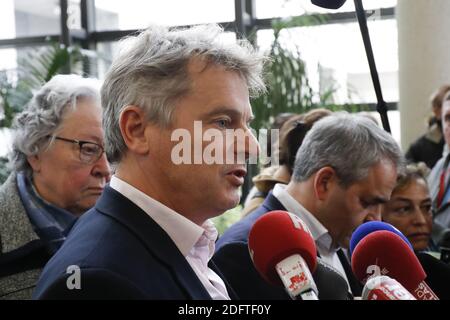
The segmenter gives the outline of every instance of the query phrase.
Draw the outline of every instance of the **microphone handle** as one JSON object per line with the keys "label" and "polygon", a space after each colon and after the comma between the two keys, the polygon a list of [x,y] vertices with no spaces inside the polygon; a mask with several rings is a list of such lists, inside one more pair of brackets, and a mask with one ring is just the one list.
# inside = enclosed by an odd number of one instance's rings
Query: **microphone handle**
{"label": "microphone handle", "polygon": [[319,300],[317,294],[312,290],[305,292],[300,294],[302,300]]}
{"label": "microphone handle", "polygon": [[294,254],[289,256],[276,264],[275,268],[281,280],[286,291],[293,300],[297,300],[299,296],[303,299],[304,294],[306,300],[312,300],[315,295],[317,301],[317,296],[318,290],[308,266],[305,260],[298,254]]}

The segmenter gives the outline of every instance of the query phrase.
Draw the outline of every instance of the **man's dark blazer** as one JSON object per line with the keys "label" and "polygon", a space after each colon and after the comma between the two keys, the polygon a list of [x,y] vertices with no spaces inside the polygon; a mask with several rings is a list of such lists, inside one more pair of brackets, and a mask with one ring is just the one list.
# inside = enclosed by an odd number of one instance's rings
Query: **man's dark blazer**
{"label": "man's dark blazer", "polygon": [[[266,213],[275,210],[286,210],[276,197],[270,192],[261,206],[228,229],[219,239],[216,245],[216,251],[212,259],[233,288],[240,299],[261,299],[265,300],[274,299],[290,299],[284,289],[280,287],[276,287],[268,283],[262,278],[254,267],[248,251],[248,236],[251,228],[257,219]],[[349,263],[342,251],[339,257],[347,275],[353,295],[360,296],[362,288],[361,284],[357,281],[353,274]],[[321,298],[319,287],[319,299]]]}
{"label": "man's dark blazer", "polygon": [[[199,299],[206,300],[211,298],[191,267],[166,232],[142,210],[121,194],[108,186],[93,209],[84,214],[75,225],[63,245],[45,267],[32,298],[39,299]],[[67,283],[75,285],[76,271],[67,272],[67,268],[74,265],[80,268],[80,289],[68,289]],[[229,294],[233,298],[237,297],[227,285]],[[210,268],[218,272],[214,265],[210,264]]]}

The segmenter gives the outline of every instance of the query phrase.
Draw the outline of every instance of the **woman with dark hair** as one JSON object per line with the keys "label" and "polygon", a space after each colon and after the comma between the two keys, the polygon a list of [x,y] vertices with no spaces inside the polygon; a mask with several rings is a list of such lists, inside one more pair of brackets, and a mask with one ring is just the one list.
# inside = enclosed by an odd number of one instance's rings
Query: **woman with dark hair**
{"label": "woman with dark hair", "polygon": [[433,220],[431,200],[427,183],[426,176],[429,171],[425,163],[421,163],[408,165],[404,173],[399,175],[396,186],[392,192],[391,199],[382,207],[382,219],[391,224],[401,231],[408,239],[412,244],[415,251],[423,251],[425,250],[438,251],[436,244],[432,237]]}
{"label": "woman with dark hair", "polygon": [[295,115],[289,118],[282,126],[280,130],[278,151],[279,157],[279,166],[274,166],[266,168],[258,175],[253,178],[254,188],[246,201],[241,216],[245,216],[260,206],[270,191],[274,188],[275,184],[280,183],[287,184],[291,177],[296,154],[303,141],[306,134],[312,127],[315,122],[332,113],[330,110],[320,108],[314,109],[304,114]]}

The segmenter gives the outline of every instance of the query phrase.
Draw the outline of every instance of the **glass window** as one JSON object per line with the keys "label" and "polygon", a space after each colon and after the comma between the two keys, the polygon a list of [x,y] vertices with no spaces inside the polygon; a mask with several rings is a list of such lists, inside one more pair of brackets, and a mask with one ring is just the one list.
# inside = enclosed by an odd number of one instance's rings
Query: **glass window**
{"label": "glass window", "polygon": [[13,48],[8,48],[0,49],[0,71],[3,70],[16,71],[21,62],[25,61],[30,64],[29,56],[33,54],[37,54],[35,53],[40,52],[47,46],[43,45],[41,46],[36,46],[30,47],[32,46]]}
{"label": "glass window", "polygon": [[[255,0],[256,10],[256,17],[261,19],[265,18],[294,16],[303,14],[307,12],[310,13],[314,12],[319,13],[324,13],[347,12],[355,11],[354,2],[352,1],[347,1],[342,7],[337,10],[329,10],[318,7],[312,4],[310,0],[273,0],[269,1],[265,0]],[[395,7],[397,3],[397,0],[364,0],[363,5],[366,10],[390,7]]]}
{"label": "glass window", "polygon": [[[41,62],[35,62],[30,58],[38,52],[42,52],[46,46],[35,46],[33,47],[26,47],[14,48],[0,49],[0,87],[4,94],[14,92],[14,98],[9,101],[12,108],[16,107],[21,108],[25,105],[30,93],[28,89],[23,88],[19,90],[15,89],[18,78],[18,74],[29,75],[31,74],[29,70],[24,68],[23,62],[25,61],[34,68],[33,72],[39,72],[39,70],[46,70],[41,68]],[[5,156],[10,149],[11,145],[11,133],[9,129],[0,127],[0,157]],[[4,119],[3,101],[0,101],[0,120]]]}
{"label": "glass window", "polygon": [[116,42],[102,42],[98,43],[97,48],[97,76],[102,80],[108,69],[111,64],[113,59],[117,54],[119,50],[119,42],[115,41]]}
{"label": "glass window", "polygon": [[28,0],[2,0],[0,3],[0,39],[5,39],[19,37],[36,36],[50,34],[60,34],[60,12],[59,1],[39,0],[34,0],[31,2]]}
{"label": "glass window", "polygon": [[[0,128],[0,142],[1,140],[0,147],[0,157],[5,157],[7,156],[9,152],[11,152],[12,147],[11,143],[12,143],[11,129],[7,128]],[[2,118],[1,114],[0,118]]]}
{"label": "glass window", "polygon": [[[392,136],[399,145],[401,144],[400,120],[400,112],[397,110],[392,110],[387,112],[387,114],[391,130],[391,132]],[[368,114],[375,118],[380,126],[382,126],[381,118],[378,112],[368,112]]]}
{"label": "glass window", "polygon": [[[97,48],[97,54],[98,78],[103,79],[106,72],[111,64],[113,60],[117,55],[119,51],[121,44],[116,41],[114,42],[104,42],[98,43]],[[236,41],[236,34],[233,32],[225,32],[222,36],[224,41],[228,42],[229,41]]]}
{"label": "glass window", "polygon": [[[368,103],[377,102],[371,79],[367,60],[358,24],[354,23],[347,23],[285,29],[280,34],[280,40],[284,45],[293,50],[298,50],[302,58],[306,63],[311,86],[317,91],[332,87],[336,88],[333,101],[338,104],[351,103]],[[376,63],[385,101],[398,101],[398,85],[397,81],[398,63],[397,25],[394,19],[387,20],[369,21],[368,25]],[[261,49],[267,50],[273,40],[273,32],[269,30],[260,30],[258,34],[258,44]]]}
{"label": "glass window", "polygon": [[68,20],[67,24],[70,29],[81,29],[81,17],[80,0],[70,0],[68,4]]}
{"label": "glass window", "polygon": [[234,5],[234,0],[222,0],[218,1],[204,0],[191,0],[187,1],[183,0],[153,0],[149,1],[133,0],[96,0],[96,26],[97,30],[117,30],[139,29],[147,27],[150,24],[175,25],[183,25],[218,22],[229,22],[235,20]]}

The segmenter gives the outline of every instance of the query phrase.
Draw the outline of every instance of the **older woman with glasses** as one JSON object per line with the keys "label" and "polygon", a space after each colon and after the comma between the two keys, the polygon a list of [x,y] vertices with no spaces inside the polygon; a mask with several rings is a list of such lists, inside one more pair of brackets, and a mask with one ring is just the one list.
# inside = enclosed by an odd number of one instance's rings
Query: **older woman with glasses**
{"label": "older woman with glasses", "polygon": [[0,188],[0,299],[24,299],[31,298],[31,294],[43,266],[64,241],[68,230],[79,216],[94,205],[110,177],[110,168],[104,152],[101,109],[99,102],[99,83],[93,79],[85,79],[75,75],[58,75],[53,78],[38,91],[24,111],[15,120],[12,154],[10,158],[13,171],[6,182]]}

